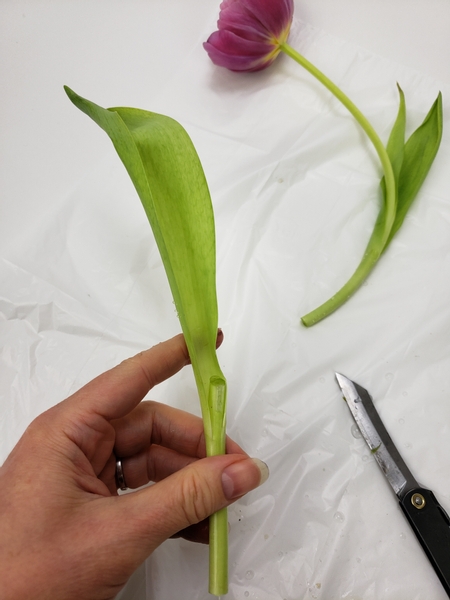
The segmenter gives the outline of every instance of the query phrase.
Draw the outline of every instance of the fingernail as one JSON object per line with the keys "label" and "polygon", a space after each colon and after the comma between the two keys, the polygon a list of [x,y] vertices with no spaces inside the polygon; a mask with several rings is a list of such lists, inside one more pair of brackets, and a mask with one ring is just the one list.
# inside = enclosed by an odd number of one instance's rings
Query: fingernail
{"label": "fingernail", "polygon": [[248,458],[234,463],[226,468],[222,474],[222,485],[224,494],[227,499],[231,500],[239,497],[263,484],[267,479],[269,475],[269,470],[267,464],[260,460],[255,458]]}
{"label": "fingernail", "polygon": [[221,328],[218,328],[216,340],[216,348],[217,348],[222,344],[224,337],[224,336],[223,332]]}

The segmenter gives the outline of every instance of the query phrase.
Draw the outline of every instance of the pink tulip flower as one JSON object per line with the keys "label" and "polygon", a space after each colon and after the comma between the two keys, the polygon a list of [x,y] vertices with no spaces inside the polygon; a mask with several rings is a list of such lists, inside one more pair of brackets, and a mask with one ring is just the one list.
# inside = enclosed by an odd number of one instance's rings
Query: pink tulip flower
{"label": "pink tulip flower", "polygon": [[233,71],[241,71],[248,72],[261,70],[269,66],[279,54],[281,45],[287,41],[291,25],[294,7],[293,0],[224,0],[221,4],[217,30],[208,39],[204,46],[214,64],[225,67]]}

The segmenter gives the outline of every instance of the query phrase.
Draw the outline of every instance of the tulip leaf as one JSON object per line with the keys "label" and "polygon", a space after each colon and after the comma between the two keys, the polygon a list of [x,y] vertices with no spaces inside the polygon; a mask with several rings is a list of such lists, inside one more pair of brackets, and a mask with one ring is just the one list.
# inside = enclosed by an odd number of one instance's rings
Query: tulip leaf
{"label": "tulip leaf", "polygon": [[438,151],[442,136],[443,124],[442,96],[440,92],[437,98],[423,122],[410,137],[404,146],[404,155],[400,171],[398,175],[398,195],[396,216],[385,248],[389,245],[390,241],[402,224],[409,209],[427,176]]}
{"label": "tulip leaf", "polygon": [[[396,181],[397,183],[399,177],[404,157],[406,118],[406,107],[404,94],[399,85],[398,87],[400,98],[399,110],[386,146],[386,148],[392,167]],[[382,186],[385,194],[385,188],[384,177],[382,180]]]}
{"label": "tulip leaf", "polygon": [[[400,86],[397,85],[400,97],[399,110],[386,146],[386,150],[390,160],[395,180],[395,195],[396,211],[398,207],[398,181],[402,166],[404,157],[406,118],[406,107],[404,94]],[[368,245],[369,249],[373,243],[378,244],[385,226],[386,214],[386,203],[387,205],[385,177],[383,177],[380,184],[382,191],[382,203],[373,232]],[[384,251],[386,243],[381,250]]]}
{"label": "tulip leaf", "polygon": [[[153,231],[166,272],[188,349],[199,393],[204,424],[207,452],[209,456],[225,453],[226,381],[220,369],[216,354],[218,315],[215,280],[216,271],[214,214],[207,183],[199,158],[192,142],[184,128],[174,120],[166,116],[138,109],[121,107],[105,109],[81,97],[65,86],[66,92],[73,104],[95,121],[109,136],[137,191]],[[227,523],[226,508],[210,518],[210,592],[217,595],[225,594],[227,589]]]}

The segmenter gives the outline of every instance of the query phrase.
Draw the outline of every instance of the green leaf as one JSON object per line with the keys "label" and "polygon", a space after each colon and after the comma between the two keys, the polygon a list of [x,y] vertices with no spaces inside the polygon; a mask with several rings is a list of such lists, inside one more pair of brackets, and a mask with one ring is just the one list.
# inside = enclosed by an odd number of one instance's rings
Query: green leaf
{"label": "green leaf", "polygon": [[[404,93],[397,83],[400,99],[398,112],[386,146],[387,153],[391,162],[393,172],[395,180],[395,196],[396,210],[393,222],[395,222],[398,206],[398,182],[404,158],[406,119],[406,107]],[[372,235],[369,241],[368,248],[371,248],[373,244],[378,245],[383,235],[385,229],[386,213],[386,189],[385,178],[383,177],[380,184],[382,191],[382,203]],[[382,252],[386,247],[387,241],[386,241],[381,250]],[[387,240],[391,238],[387,236]]]}
{"label": "green leaf", "polygon": [[199,363],[202,403],[207,403],[210,376],[204,376],[215,353],[218,319],[215,280],[215,237],[213,212],[208,189],[202,167],[194,147],[188,135],[181,125],[169,117],[133,108],[115,108],[105,109],[83,98],[66,87],[66,92],[73,103],[95,121],[110,137],[135,186],[152,228],[166,271],[183,331],[186,337],[193,365]]}
{"label": "green leaf", "polygon": [[385,250],[395,234],[401,226],[410,207],[426,178],[438,151],[442,136],[443,124],[442,96],[440,92],[437,98],[423,122],[410,137],[404,146],[404,156],[400,172],[398,176],[398,195],[396,217],[392,227],[390,235],[385,246]]}
{"label": "green leaf", "polygon": [[[404,159],[405,144],[406,112],[405,96],[399,85],[397,84],[400,99],[398,112],[386,146],[386,150],[391,163],[395,181],[395,196],[396,210],[393,222],[395,222],[398,206],[398,182]],[[383,195],[380,210],[372,233],[365,251],[362,263],[362,271],[358,271],[365,279],[368,275],[368,271],[366,265],[369,264],[367,258],[381,255],[385,248],[387,241],[383,246],[383,238],[385,237],[387,214],[387,206],[385,176],[380,183]]]}
{"label": "green leaf", "polygon": [[[208,187],[198,155],[187,133],[179,123],[169,117],[138,109],[121,107],[105,109],[81,97],[65,86],[66,92],[72,102],[92,119],[108,134],[133,182],[151,225],[165,268],[194,371],[202,409],[208,455],[224,454],[225,447],[226,382],[217,361],[216,346],[218,315],[215,280],[216,271],[214,215]],[[218,596],[227,592],[227,519],[225,509],[210,518],[210,591]]]}
{"label": "green leaf", "polygon": [[[386,148],[392,167],[398,188],[398,180],[404,157],[405,138],[406,118],[406,109],[404,93],[398,84],[397,85],[400,97],[400,101],[398,113],[389,137]],[[383,177],[381,184],[383,190],[383,194],[385,197],[385,178]]]}

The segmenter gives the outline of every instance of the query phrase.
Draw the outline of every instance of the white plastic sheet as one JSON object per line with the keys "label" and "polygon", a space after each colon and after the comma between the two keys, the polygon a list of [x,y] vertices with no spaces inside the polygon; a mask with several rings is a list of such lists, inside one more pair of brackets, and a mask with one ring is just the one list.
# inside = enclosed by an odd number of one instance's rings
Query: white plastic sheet
{"label": "white plastic sheet", "polygon": [[[268,462],[271,472],[269,481],[230,508],[230,600],[444,599],[446,595],[396,503],[396,499],[354,425],[334,379],[336,369],[368,388],[388,429],[418,481],[435,491],[443,506],[450,510],[450,261],[449,90],[447,85],[331,36],[296,17],[290,42],[347,92],[386,140],[398,109],[397,81],[406,93],[409,133],[421,122],[440,89],[444,95],[444,138],[434,166],[404,225],[366,284],[334,315],[309,330],[299,325],[300,316],[328,298],[347,280],[360,260],[378,209],[380,169],[373,152],[351,117],[302,69],[284,56],[269,70],[246,77],[213,67],[200,45],[214,25],[212,20],[152,102],[151,81],[141,82],[148,103],[139,107],[170,114],[185,126],[196,145],[210,185],[216,215],[220,322],[226,340],[218,355],[229,383],[228,433],[251,454]],[[43,218],[30,226],[25,243],[8,245],[0,265],[0,358],[1,454],[3,459],[31,419],[116,362],[177,332],[179,328],[162,265],[143,210],[123,168],[105,136],[79,112],[66,113],[98,143],[102,158]],[[124,600],[207,599],[207,548],[172,539],[158,549],[120,596]],[[200,414],[192,373],[187,369],[152,392],[151,397]],[[104,105],[138,104],[123,91],[120,97],[89,98]]]}

